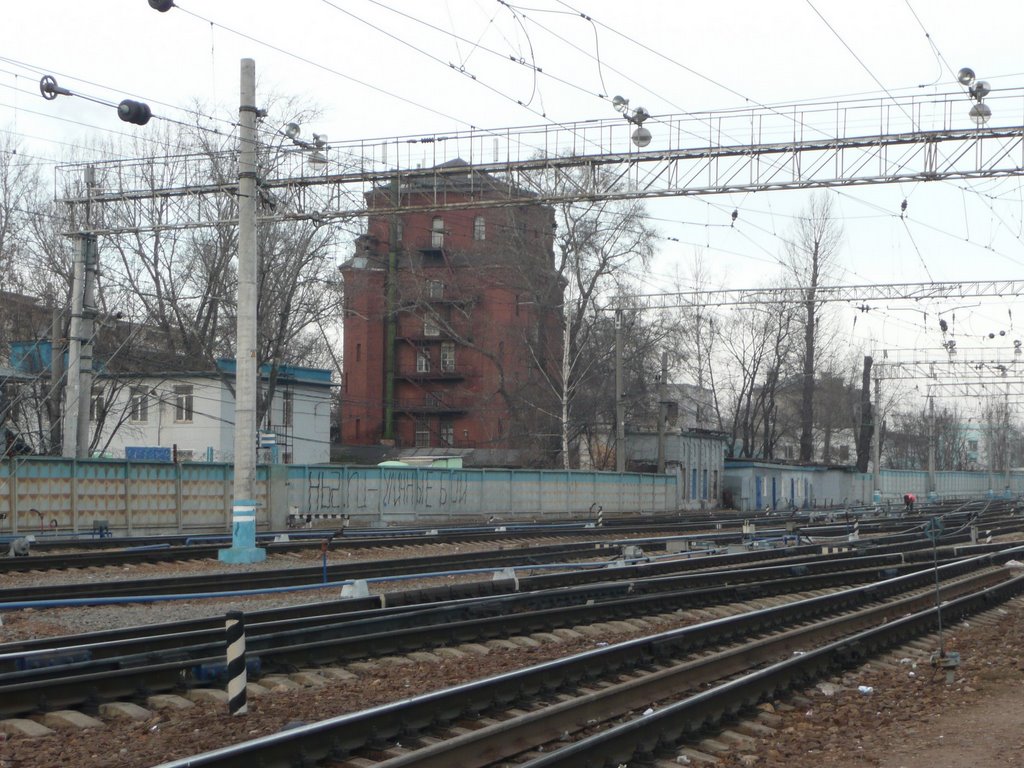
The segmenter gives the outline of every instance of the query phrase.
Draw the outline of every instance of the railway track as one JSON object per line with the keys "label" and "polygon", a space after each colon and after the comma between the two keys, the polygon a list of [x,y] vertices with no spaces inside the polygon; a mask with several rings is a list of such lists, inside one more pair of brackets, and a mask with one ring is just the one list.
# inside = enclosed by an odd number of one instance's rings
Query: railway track
{"label": "railway track", "polygon": [[880,582],[672,630],[331,719],[298,726],[278,733],[165,764],[163,768],[191,766],[266,766],[326,765],[350,768],[417,766],[609,766],[667,758],[673,743],[792,686],[862,661],[869,655],[935,629],[940,605],[944,623],[987,608],[1024,592],[1024,579],[994,561],[1020,555],[1019,549],[975,560],[969,573],[953,574],[953,564],[942,567],[941,594],[937,595],[928,569]]}
{"label": "railway track", "polygon": [[[383,547],[420,546],[427,543],[503,542],[586,537],[591,540],[641,534],[665,536],[692,536],[708,542],[726,544],[741,541],[743,524],[754,519],[763,536],[784,535],[786,523],[808,536],[835,536],[844,533],[843,525],[858,523],[863,536],[883,536],[920,523],[928,516],[940,515],[954,526],[976,514],[984,514],[990,525],[1011,521],[1016,513],[1016,501],[996,499],[927,506],[919,515],[907,517],[879,516],[873,508],[798,511],[791,514],[726,517],[717,514],[608,518],[601,529],[593,527],[593,522],[494,525],[464,529],[440,528],[288,531],[289,541],[274,541],[276,534],[261,535],[261,542],[269,554],[317,550],[325,538],[337,534],[330,543],[333,550],[357,551]],[[0,574],[17,571],[90,568],[131,564],[216,559],[218,551],[230,542],[228,537],[171,535],[119,538],[76,539],[41,537],[32,545],[37,552],[60,551],[52,554],[34,554],[29,557],[0,557]]]}

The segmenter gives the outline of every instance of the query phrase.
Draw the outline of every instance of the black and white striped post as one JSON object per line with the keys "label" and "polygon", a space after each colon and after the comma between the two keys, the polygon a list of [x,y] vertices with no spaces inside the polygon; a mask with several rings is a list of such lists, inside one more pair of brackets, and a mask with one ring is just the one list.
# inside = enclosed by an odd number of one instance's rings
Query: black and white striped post
{"label": "black and white striped post", "polygon": [[603,515],[603,507],[600,505],[598,505],[597,510],[597,522],[596,524],[598,528],[603,527],[604,520]]}
{"label": "black and white striped post", "polygon": [[245,636],[244,613],[237,611],[227,613],[226,620],[227,666],[228,678],[227,688],[229,713],[233,715],[244,715],[247,711],[246,691],[247,679],[245,648]]}

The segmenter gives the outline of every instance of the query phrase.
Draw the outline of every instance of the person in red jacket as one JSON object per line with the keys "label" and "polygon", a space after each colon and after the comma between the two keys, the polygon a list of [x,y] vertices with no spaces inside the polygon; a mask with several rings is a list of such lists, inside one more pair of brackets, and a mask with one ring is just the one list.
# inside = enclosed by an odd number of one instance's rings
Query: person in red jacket
{"label": "person in red jacket", "polygon": [[914,494],[910,493],[906,493],[903,498],[904,498],[905,508],[905,512],[912,513],[914,505],[916,498]]}

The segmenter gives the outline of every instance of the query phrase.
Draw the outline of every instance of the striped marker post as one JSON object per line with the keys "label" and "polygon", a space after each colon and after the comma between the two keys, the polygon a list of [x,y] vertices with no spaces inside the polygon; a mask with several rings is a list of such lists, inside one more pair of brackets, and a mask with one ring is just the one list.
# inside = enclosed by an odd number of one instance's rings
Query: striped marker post
{"label": "striped marker post", "polygon": [[603,517],[603,507],[599,505],[597,509],[597,527],[599,528],[603,527],[604,518]]}
{"label": "striped marker post", "polygon": [[218,550],[218,560],[222,562],[235,563],[250,563],[263,561],[266,557],[266,550],[256,546],[256,500],[234,500],[232,508],[232,543],[230,548]]}
{"label": "striped marker post", "polygon": [[246,691],[247,677],[245,649],[245,636],[244,613],[237,611],[227,613],[226,620],[227,667],[228,677],[227,689],[229,714],[234,715],[245,715],[247,711]]}

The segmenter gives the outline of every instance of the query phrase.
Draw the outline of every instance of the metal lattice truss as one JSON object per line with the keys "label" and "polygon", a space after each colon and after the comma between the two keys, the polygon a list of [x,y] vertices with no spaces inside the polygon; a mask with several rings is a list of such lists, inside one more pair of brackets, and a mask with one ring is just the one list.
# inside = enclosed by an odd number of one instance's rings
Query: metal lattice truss
{"label": "metal lattice truss", "polygon": [[932,397],[949,398],[992,398],[996,397],[1003,398],[1011,397],[1016,398],[1024,398],[1024,378],[1018,378],[1024,374],[1023,366],[1012,379],[997,378],[968,381],[956,381],[934,382],[928,386],[928,395]]}
{"label": "metal lattice truss", "polygon": [[[304,153],[276,149],[273,166],[260,172],[263,220],[312,220],[325,223],[366,215],[365,194],[397,178],[401,186],[421,192],[414,204],[404,201],[401,208],[375,207],[379,215],[400,211],[495,207],[542,203],[663,197],[1022,175],[1024,166],[1024,88],[993,92],[987,99],[994,117],[985,127],[973,127],[966,113],[971,102],[961,93],[879,100],[858,100],[652,117],[644,125],[654,138],[641,150],[629,140],[635,126],[622,118],[499,130],[478,129],[443,135],[413,136],[330,144],[327,165],[315,170]],[[86,220],[78,211],[91,202],[90,232],[113,234],[236,224],[231,200],[237,193],[235,153],[228,152],[95,163],[97,187],[88,195],[81,186],[82,165],[59,168],[57,198],[71,206],[74,223]]]}
{"label": "metal lattice truss", "polygon": [[[871,301],[884,301],[992,297],[1017,297],[1024,294],[1024,280],[998,280],[994,281],[978,281],[846,285],[815,287],[813,295],[814,302],[847,302],[857,304],[859,309],[866,312],[872,308],[865,303]],[[612,304],[615,308],[627,310],[669,309],[696,306],[714,307],[807,302],[812,294],[808,287],[785,287],[728,289],[640,295],[613,298]]]}
{"label": "metal lattice truss", "polygon": [[884,380],[917,380],[924,379],[935,380],[959,377],[961,382],[953,380],[949,384],[968,383],[983,381],[997,385],[1019,379],[1024,381],[1024,359],[1018,356],[1002,358],[997,357],[910,361],[889,363],[876,363],[873,377]]}

